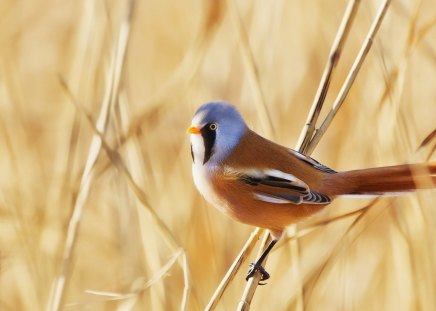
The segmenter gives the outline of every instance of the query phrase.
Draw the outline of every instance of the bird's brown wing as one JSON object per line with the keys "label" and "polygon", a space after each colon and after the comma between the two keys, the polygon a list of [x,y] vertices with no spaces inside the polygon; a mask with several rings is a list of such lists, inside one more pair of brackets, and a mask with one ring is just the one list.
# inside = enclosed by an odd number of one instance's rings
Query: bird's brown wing
{"label": "bird's brown wing", "polygon": [[[272,170],[279,171],[292,176],[299,180],[313,192],[328,194],[324,191],[320,191],[320,188],[326,175],[335,175],[335,171],[321,164],[315,160],[296,151],[284,147],[266,139],[251,131],[247,131],[246,135],[241,138],[240,142],[233,152],[223,161],[222,165],[226,165],[233,168],[249,170],[254,169]],[[318,200],[314,197],[308,197],[307,200]]]}
{"label": "bird's brown wing", "polygon": [[249,169],[251,170],[238,169],[227,167],[225,173],[229,178],[234,178],[245,185],[253,195],[254,199],[270,203],[281,204],[327,204],[331,202],[331,200],[327,195],[312,191],[310,189],[308,185],[299,179],[292,175],[281,171],[271,169],[257,170]]}

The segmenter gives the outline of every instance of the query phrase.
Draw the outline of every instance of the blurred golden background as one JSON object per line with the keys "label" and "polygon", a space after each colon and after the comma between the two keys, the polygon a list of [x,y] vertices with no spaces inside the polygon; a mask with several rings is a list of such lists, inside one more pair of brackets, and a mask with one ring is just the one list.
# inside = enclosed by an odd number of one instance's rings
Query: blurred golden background
{"label": "blurred golden background", "polygon": [[[257,104],[263,95],[274,130],[273,140],[293,148],[304,125],[347,1],[194,1],[49,0],[29,1],[1,0],[0,11],[0,310],[49,310],[56,307],[57,298],[64,310],[178,310],[185,301],[189,310],[202,310],[253,229],[234,222],[206,204],[193,187],[188,138],[185,131],[197,106],[206,101],[224,99],[236,105],[254,131],[265,134]],[[431,190],[399,197],[382,198],[364,213],[323,225],[298,240],[297,248],[285,243],[271,254],[266,268],[272,276],[267,285],[257,289],[252,310],[436,310],[436,192]],[[392,2],[371,50],[346,101],[312,157],[337,170],[426,161],[431,153],[431,145],[417,151],[420,143],[436,128],[436,8],[433,0]],[[326,100],[327,108],[333,102],[376,14],[379,1],[362,1]],[[217,310],[232,310],[238,305],[245,283],[247,265],[243,265],[218,304]],[[366,206],[371,200],[337,199],[320,218],[338,215]],[[101,149],[95,127],[103,133],[105,144]],[[248,46],[240,35],[246,33]]]}

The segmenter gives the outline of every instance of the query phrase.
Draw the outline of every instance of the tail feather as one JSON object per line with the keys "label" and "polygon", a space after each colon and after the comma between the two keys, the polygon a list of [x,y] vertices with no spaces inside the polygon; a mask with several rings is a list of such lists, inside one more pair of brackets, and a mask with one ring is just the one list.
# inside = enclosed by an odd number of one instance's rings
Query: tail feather
{"label": "tail feather", "polygon": [[357,170],[341,172],[326,176],[324,192],[334,196],[348,194],[380,194],[396,192],[403,192],[412,191],[416,189],[436,188],[436,163],[424,163],[422,164],[401,165],[395,166],[383,167]]}

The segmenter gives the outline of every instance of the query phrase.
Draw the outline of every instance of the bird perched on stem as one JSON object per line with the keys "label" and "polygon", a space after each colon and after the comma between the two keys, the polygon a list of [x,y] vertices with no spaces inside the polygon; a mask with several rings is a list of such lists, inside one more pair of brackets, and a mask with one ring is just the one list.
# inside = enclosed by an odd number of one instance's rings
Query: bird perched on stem
{"label": "bird perched on stem", "polygon": [[310,157],[266,139],[249,129],[235,107],[225,102],[209,102],[198,108],[187,131],[190,135],[193,179],[197,188],[207,201],[232,218],[243,223],[269,229],[274,238],[257,261],[251,267],[247,275],[247,281],[258,269],[262,275],[261,281],[268,279],[269,275],[262,266],[264,259],[280,238],[288,225],[304,220],[323,209],[337,197],[343,195],[379,195],[410,191],[420,188],[433,188],[436,183],[436,163],[429,163],[383,167],[337,172],[321,164]]}

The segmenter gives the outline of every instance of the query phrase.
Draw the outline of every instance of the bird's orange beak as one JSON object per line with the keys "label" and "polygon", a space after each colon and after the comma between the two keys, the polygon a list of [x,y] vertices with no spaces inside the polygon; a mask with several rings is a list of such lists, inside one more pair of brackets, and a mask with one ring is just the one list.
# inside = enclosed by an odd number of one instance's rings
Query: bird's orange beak
{"label": "bird's orange beak", "polygon": [[200,129],[200,128],[193,126],[192,126],[187,129],[187,133],[192,134],[199,134],[201,132]]}

